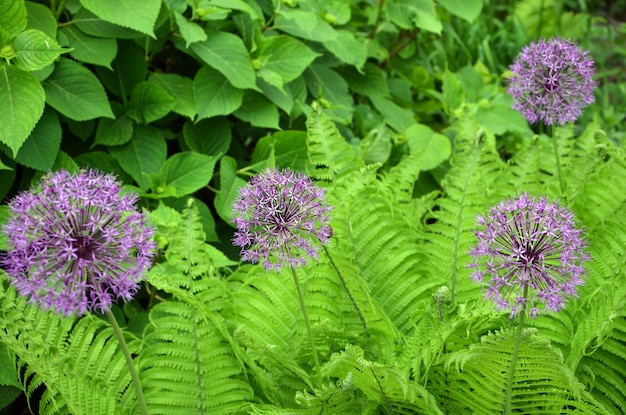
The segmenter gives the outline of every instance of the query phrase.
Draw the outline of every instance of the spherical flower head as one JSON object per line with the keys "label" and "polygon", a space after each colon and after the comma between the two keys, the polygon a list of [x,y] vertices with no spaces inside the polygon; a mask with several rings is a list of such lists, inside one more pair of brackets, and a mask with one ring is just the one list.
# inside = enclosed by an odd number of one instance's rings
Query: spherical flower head
{"label": "spherical flower head", "polygon": [[574,42],[555,37],[548,40],[541,39],[524,47],[509,69],[515,74],[509,80],[508,92],[514,100],[513,108],[518,111],[532,124],[542,121],[547,125],[557,124],[562,125],[570,121],[575,121],[581,114],[584,107],[594,102],[594,91],[597,84],[591,79],[595,74],[594,63],[588,56],[588,51],[582,49]]}
{"label": "spherical flower head", "polygon": [[581,231],[577,230],[574,215],[570,210],[550,202],[545,198],[531,198],[525,194],[518,198],[502,202],[491,209],[488,215],[478,215],[475,234],[479,242],[470,252],[474,259],[470,267],[474,270],[471,276],[472,280],[485,286],[487,298],[493,300],[499,310],[510,311],[512,317],[522,312],[527,312],[533,318],[548,311],[558,311],[564,307],[568,296],[576,296],[576,288],[584,283],[582,279],[584,273],[583,262],[589,258],[585,252],[586,244],[581,237]]}
{"label": "spherical flower head", "polygon": [[16,196],[9,204],[10,217],[3,229],[11,249],[2,259],[2,263],[18,292],[44,307],[66,315],[81,315],[88,311],[96,310],[102,312],[108,311],[117,299],[130,300],[136,293],[144,273],[150,266],[156,247],[152,239],[154,229],[147,224],[145,215],[136,209],[137,195],[120,195],[121,186],[112,175],[103,174],[94,170],[83,170],[75,175],[63,170],[45,175],[37,186]]}
{"label": "spherical flower head", "polygon": [[265,269],[279,271],[284,266],[298,267],[306,264],[307,257],[317,259],[320,244],[326,244],[331,238],[331,229],[328,224],[330,207],[325,204],[325,190],[316,186],[308,176],[287,169],[280,171],[276,169],[268,169],[251,178],[248,184],[240,189],[237,199],[233,202],[233,221],[238,228],[233,239],[233,244],[242,248],[241,253],[243,260],[255,263],[261,262]]}

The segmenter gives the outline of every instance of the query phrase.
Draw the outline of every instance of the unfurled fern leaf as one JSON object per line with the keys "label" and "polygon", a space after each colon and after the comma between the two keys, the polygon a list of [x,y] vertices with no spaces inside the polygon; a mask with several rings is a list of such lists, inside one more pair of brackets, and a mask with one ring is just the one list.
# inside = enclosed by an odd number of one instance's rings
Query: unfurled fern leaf
{"label": "unfurled fern leaf", "polygon": [[231,414],[241,412],[252,398],[252,390],[243,376],[244,370],[242,363],[236,357],[230,339],[224,337],[222,327],[214,323],[221,317],[209,318],[224,302],[225,291],[221,287],[221,283],[216,282],[195,295],[195,304],[173,300],[158,304],[150,312],[150,322],[144,337],[145,347],[138,362],[147,402],[152,414],[188,413],[201,414]]}
{"label": "unfurled fern leaf", "polygon": [[379,413],[394,414],[432,414],[443,415],[433,396],[424,388],[409,379],[406,373],[391,365],[382,364],[365,359],[363,350],[355,346],[347,346],[345,351],[333,355],[330,361],[323,369],[327,376],[340,379],[344,382],[348,379],[351,388],[357,389],[365,395],[369,400],[377,403]]}
{"label": "unfurled fern leaf", "polygon": [[[547,340],[538,335],[536,329],[523,330],[514,377],[511,402],[515,412],[527,414],[559,414],[568,413],[591,414],[609,414],[588,392],[587,393],[567,366],[563,365],[563,357],[559,350],[551,346]],[[506,386],[517,329],[511,328],[484,336],[479,344],[475,344],[464,350],[453,353],[446,359],[447,376],[439,378],[432,376],[432,380],[434,384],[439,379],[444,379],[454,386],[449,388],[443,384],[439,384],[438,395],[446,413],[477,413],[492,414],[501,413],[504,407]]]}
{"label": "unfurled fern leaf", "polygon": [[[8,287],[4,277],[0,284],[0,340],[16,355],[27,397],[31,400],[42,392],[40,400],[31,404],[39,409],[39,414],[65,414],[106,413],[135,414],[138,410],[134,388],[130,387],[131,378],[116,337],[108,323],[92,315],[87,315],[79,319],[71,318],[41,310],[34,305],[26,304],[26,300],[18,296],[14,288]],[[128,334],[128,346],[132,354],[139,352],[139,342]]]}
{"label": "unfurled fern leaf", "polygon": [[359,169],[364,166],[362,160],[356,157],[352,149],[350,148],[333,123],[322,111],[318,103],[314,103],[306,122],[307,130],[307,154],[311,167],[308,172],[311,177],[316,180],[333,181]]}
{"label": "unfurled fern leaf", "polygon": [[450,161],[452,166],[442,182],[443,186],[443,196],[435,201],[436,206],[426,218],[428,224],[425,228],[424,246],[427,262],[423,267],[432,270],[432,274],[436,276],[438,286],[449,285],[453,301],[474,301],[479,297],[480,287],[470,281],[466,266],[469,262],[469,251],[475,240],[472,231],[478,214],[482,214],[503,196],[499,184],[503,163],[495,152],[493,136],[486,135],[467,119],[459,125],[455,142],[455,151]]}

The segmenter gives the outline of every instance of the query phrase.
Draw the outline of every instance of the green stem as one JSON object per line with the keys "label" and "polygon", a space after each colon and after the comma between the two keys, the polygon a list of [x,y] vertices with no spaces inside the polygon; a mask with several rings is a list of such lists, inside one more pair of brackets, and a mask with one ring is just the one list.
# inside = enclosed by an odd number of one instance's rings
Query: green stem
{"label": "green stem", "polygon": [[[524,322],[526,314],[526,309],[524,306],[520,319],[517,333],[509,370],[509,374],[507,382],[507,386],[505,398],[505,415],[512,415],[512,390],[514,377],[516,368],[516,364],[520,346],[521,344]],[[528,288],[529,287],[525,287],[524,294],[525,298],[527,296]]]}
{"label": "green stem", "polygon": [[314,338],[313,333],[305,304],[303,291],[300,283],[295,269],[292,266],[291,269],[292,273],[297,290],[298,295],[301,309],[305,321],[307,332],[311,345],[313,358],[315,367],[317,372],[317,376],[320,381],[321,379],[321,369],[317,352]]}
{"label": "green stem", "polygon": [[359,307],[348,286],[339,269],[330,255],[326,247],[327,246],[322,245],[323,248],[332,266],[335,270],[340,279],[341,282],[360,319],[364,330],[368,329],[366,321]]}
{"label": "green stem", "polygon": [[562,197],[565,197],[565,185],[563,176],[561,170],[561,166],[560,157],[559,153],[557,140],[555,132],[555,128],[553,124],[551,127],[551,139],[553,143],[554,150],[556,162],[557,172]]}
{"label": "green stem", "polygon": [[125,357],[136,393],[137,399],[142,415],[148,415],[148,410],[139,378],[126,342],[124,338],[123,333],[111,311],[106,311],[105,314],[114,331],[116,336],[118,339],[120,347]]}

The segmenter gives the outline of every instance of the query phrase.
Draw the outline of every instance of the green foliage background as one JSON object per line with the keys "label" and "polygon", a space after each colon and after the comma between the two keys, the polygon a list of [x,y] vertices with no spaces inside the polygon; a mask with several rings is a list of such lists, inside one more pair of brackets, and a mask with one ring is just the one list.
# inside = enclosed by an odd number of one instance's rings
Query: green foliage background
{"label": "green foliage background", "polygon": [[[625,269],[626,155],[623,150],[626,85],[624,66],[626,23],[618,21],[625,2],[529,0],[507,4],[485,0],[391,0],[387,1],[293,0],[58,0],[44,1],[0,0],[0,197],[9,198],[50,170],[90,167],[117,174],[128,189],[137,192],[158,231],[159,257],[135,301],[113,308],[134,356],[151,414],[217,414],[501,414],[507,374],[515,341],[515,323],[484,301],[480,287],[470,282],[467,267],[475,217],[500,200],[526,192],[562,201],[574,210],[590,244],[585,285],[565,310],[526,323],[513,388],[513,406],[523,414],[621,414],[626,412],[626,298]],[[138,410],[130,375],[111,327],[98,315],[70,319],[43,311],[21,299],[0,272],[0,409],[24,392],[34,414],[132,414]],[[231,244],[230,204],[249,176],[274,165],[308,173],[327,193],[332,212],[333,238],[318,262],[299,269],[323,373],[314,373],[311,348],[291,275],[267,273],[260,267],[241,263]],[[591,52],[598,68],[596,101],[576,124],[556,128],[552,137],[530,127],[512,107],[505,89],[507,68],[522,47],[535,38],[555,35],[574,39]],[[560,188],[552,140],[558,144],[565,189]],[[3,204],[0,219],[9,213]]]}

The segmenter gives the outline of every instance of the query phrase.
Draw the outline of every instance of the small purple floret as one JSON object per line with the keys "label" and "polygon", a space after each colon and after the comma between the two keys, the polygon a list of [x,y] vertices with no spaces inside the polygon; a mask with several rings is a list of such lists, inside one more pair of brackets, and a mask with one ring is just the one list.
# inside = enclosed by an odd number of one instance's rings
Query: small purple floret
{"label": "small purple floret", "polygon": [[561,125],[576,120],[582,113],[584,107],[594,102],[594,91],[597,84],[591,79],[595,74],[594,62],[588,56],[588,51],[582,49],[574,42],[555,37],[548,40],[541,39],[524,47],[509,69],[515,74],[509,80],[509,85],[507,91],[512,97],[514,102],[513,108],[518,111],[532,124],[542,120],[546,125],[556,124]]}
{"label": "small purple floret", "polygon": [[470,252],[474,259],[470,266],[473,270],[471,279],[486,288],[486,297],[494,301],[499,310],[510,311],[511,317],[525,311],[533,318],[548,311],[559,311],[564,307],[568,296],[576,296],[576,287],[585,283],[582,278],[585,272],[582,263],[589,258],[585,252],[586,244],[576,226],[574,214],[568,209],[549,202],[546,198],[534,199],[525,194],[517,199],[504,201],[492,208],[488,215],[478,215],[475,233],[479,242]]}
{"label": "small purple floret", "polygon": [[305,265],[307,257],[317,259],[320,244],[325,244],[331,239],[331,229],[328,224],[330,207],[325,204],[325,190],[316,186],[308,176],[293,171],[287,168],[281,171],[277,169],[268,169],[251,178],[248,184],[239,190],[239,194],[233,205],[233,221],[238,229],[234,235],[233,244],[242,248],[241,255],[244,261],[262,264],[266,270],[280,271],[281,267],[296,267]]}
{"label": "small purple floret", "polygon": [[45,175],[39,184],[31,190],[20,193],[9,204],[10,217],[3,230],[8,240],[10,250],[2,259],[2,264],[20,294],[43,307],[67,315],[80,315],[95,310],[102,312],[108,311],[116,300],[130,301],[136,293],[144,273],[151,265],[156,246],[152,239],[155,230],[147,224],[145,215],[136,210],[137,195],[120,195],[121,186],[112,175],[106,175],[94,170],[83,170],[74,175],[62,170]]}

